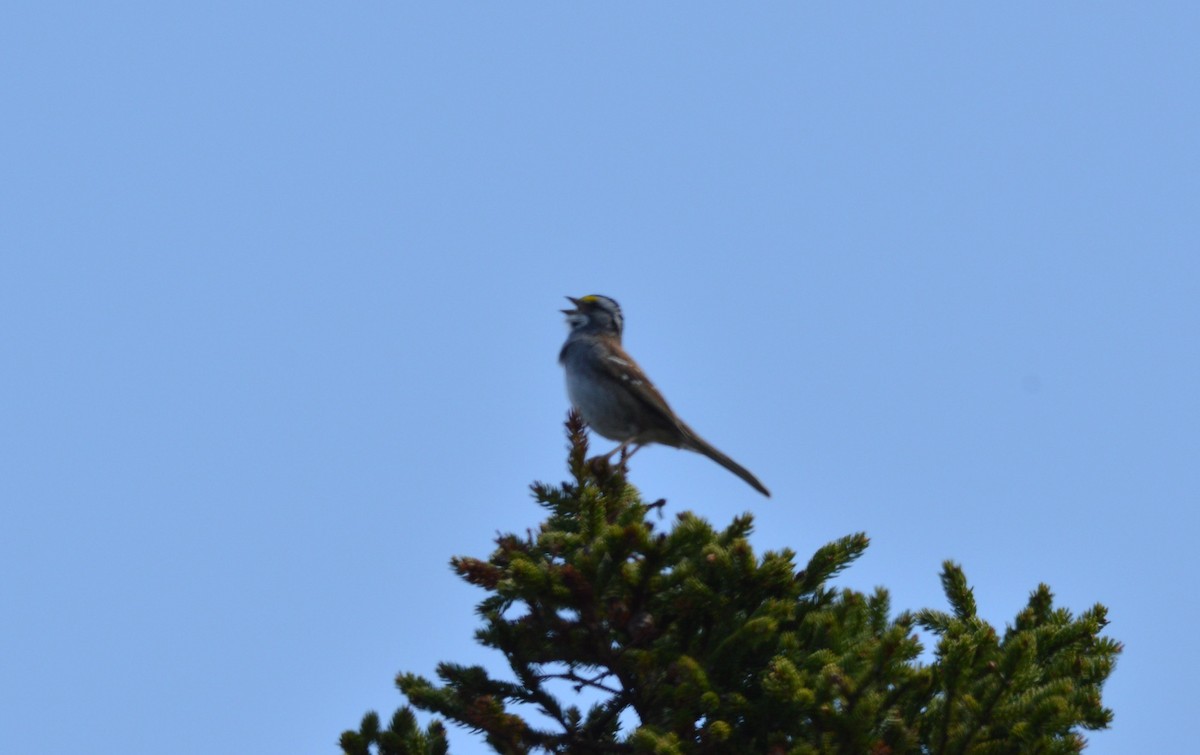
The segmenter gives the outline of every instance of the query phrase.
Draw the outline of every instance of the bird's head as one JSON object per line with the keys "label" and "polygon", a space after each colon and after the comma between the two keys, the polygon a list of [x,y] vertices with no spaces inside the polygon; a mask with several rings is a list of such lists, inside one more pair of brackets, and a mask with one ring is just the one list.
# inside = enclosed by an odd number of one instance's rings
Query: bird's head
{"label": "bird's head", "polygon": [[575,308],[561,310],[566,316],[566,321],[572,332],[588,332],[613,335],[619,339],[623,329],[623,318],[620,307],[614,299],[600,295],[588,295],[580,298],[566,297],[573,304]]}

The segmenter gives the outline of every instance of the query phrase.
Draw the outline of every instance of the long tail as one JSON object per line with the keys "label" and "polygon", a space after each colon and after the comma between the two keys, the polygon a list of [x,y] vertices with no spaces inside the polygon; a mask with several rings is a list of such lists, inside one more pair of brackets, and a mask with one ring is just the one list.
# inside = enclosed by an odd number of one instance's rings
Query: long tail
{"label": "long tail", "polygon": [[719,464],[739,477],[766,497],[770,497],[770,492],[753,474],[714,447],[685,426],[684,430],[685,442],[683,447],[701,453]]}

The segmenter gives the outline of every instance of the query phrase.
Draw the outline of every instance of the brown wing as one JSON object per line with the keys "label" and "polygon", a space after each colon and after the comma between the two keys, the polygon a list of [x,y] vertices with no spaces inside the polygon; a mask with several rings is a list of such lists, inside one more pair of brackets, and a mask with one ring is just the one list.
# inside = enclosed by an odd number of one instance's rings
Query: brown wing
{"label": "brown wing", "polygon": [[[675,433],[679,431],[680,422],[661,394],[637,364],[615,340],[608,340],[609,355],[598,360],[601,364],[601,368],[616,380],[627,386],[631,394],[655,415],[660,421],[662,427]],[[656,442],[664,442],[656,438]]]}
{"label": "brown wing", "polygon": [[608,353],[596,360],[609,376],[627,386],[630,395],[642,404],[657,421],[658,427],[645,427],[638,437],[638,442],[655,442],[671,446],[690,449],[707,456],[738,476],[764,495],[770,497],[769,491],[754,475],[703,439],[677,417],[659,392],[636,363],[615,340],[608,340]]}

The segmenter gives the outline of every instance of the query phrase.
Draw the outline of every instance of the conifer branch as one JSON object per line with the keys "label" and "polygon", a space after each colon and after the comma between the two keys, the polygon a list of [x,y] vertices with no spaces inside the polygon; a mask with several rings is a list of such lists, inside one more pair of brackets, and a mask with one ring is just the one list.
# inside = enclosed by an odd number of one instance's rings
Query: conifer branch
{"label": "conifer branch", "polygon": [[[1039,584],[1002,637],[977,615],[975,596],[960,566],[947,560],[940,575],[949,610],[926,608],[893,616],[886,590],[869,595],[830,585],[870,544],[865,532],[848,535],[819,548],[800,569],[791,550],[756,555],[750,544],[754,518],[741,514],[720,530],[694,514],[682,511],[668,527],[660,526],[665,500],[647,504],[627,481],[627,465],[590,464],[584,421],[574,412],[567,419],[569,481],[556,486],[537,482],[529,488],[547,518],[521,535],[500,534],[490,557],[456,557],[450,562],[459,577],[483,590],[476,639],[508,662],[507,680],[482,667],[443,663],[436,668],[440,684],[406,672],[395,679],[410,706],[397,710],[386,730],[373,712],[340,738],[346,755],[443,755],[448,747],[441,722],[418,728],[413,709],[430,712],[481,735],[495,751],[506,753],[870,753],[874,755],[1015,752],[1080,752],[1085,742],[1078,730],[1106,728],[1113,719],[1100,694],[1123,646],[1105,635],[1106,609],[1097,604],[1076,617],[1055,606],[1050,588]],[[558,681],[597,700],[583,715],[576,700],[551,690]],[[922,648],[914,627],[929,631],[937,645],[931,664],[918,663]],[[521,713],[526,709],[542,714],[536,724]]]}

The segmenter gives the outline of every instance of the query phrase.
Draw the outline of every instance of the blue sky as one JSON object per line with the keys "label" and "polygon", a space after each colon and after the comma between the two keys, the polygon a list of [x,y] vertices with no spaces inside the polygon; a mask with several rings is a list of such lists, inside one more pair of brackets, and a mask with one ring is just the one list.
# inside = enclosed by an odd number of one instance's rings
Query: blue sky
{"label": "blue sky", "polygon": [[[452,554],[487,555],[494,535],[538,522],[527,483],[564,478],[561,296],[606,293],[625,307],[628,347],[688,423],[772,488],[769,502],[701,456],[656,447],[636,456],[631,477],[646,495],[723,523],[747,509],[757,516],[756,546],[809,552],[835,537],[865,529],[874,545],[841,582],[861,589],[887,585],[897,609],[944,605],[936,574],[945,557],[963,563],[985,617],[1002,625],[1042,580],[1074,611],[1102,601],[1126,650],[1105,692],[1116,726],[1091,737],[1090,753],[1181,752],[1194,706],[1200,435],[1200,105],[1195,4],[1038,3],[865,5],[314,3],[104,3],[10,3],[0,14],[0,314],[3,324],[0,419],[0,738],[13,753],[80,746],[91,753],[336,752],[336,738],[369,708],[389,713],[400,701],[391,680],[401,670],[431,674],[437,660],[497,663],[472,642],[477,594],[449,572]],[[474,737],[455,732],[455,752],[483,752]]]}

